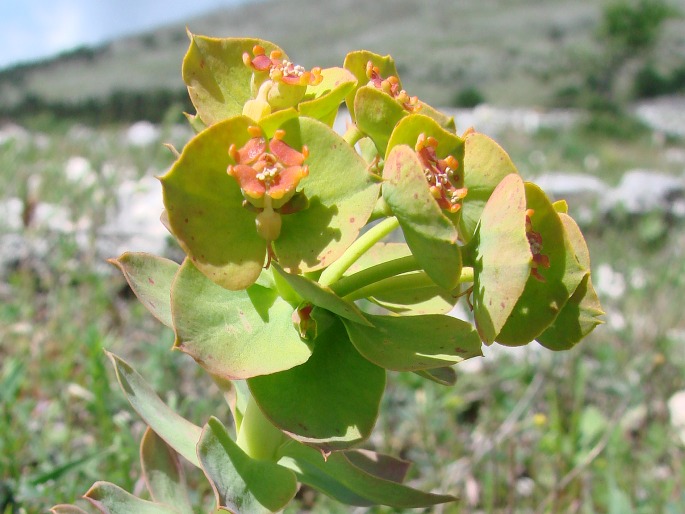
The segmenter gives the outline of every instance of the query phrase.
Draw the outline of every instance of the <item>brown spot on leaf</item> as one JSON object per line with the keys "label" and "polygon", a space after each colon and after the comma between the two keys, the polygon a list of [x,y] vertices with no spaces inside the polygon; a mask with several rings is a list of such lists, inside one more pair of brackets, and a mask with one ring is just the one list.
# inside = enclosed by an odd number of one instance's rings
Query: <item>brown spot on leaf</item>
{"label": "brown spot on leaf", "polygon": [[153,279],[151,278],[153,277],[148,277],[148,280],[149,284],[154,285],[155,283]]}

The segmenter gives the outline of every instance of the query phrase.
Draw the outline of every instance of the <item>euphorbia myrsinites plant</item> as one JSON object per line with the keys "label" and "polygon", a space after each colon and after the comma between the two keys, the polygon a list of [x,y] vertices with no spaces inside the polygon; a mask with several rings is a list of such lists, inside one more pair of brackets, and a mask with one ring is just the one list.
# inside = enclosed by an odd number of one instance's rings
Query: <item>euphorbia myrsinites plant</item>
{"label": "euphorbia myrsinites plant", "polygon": [[[215,417],[200,427],[172,412],[129,364],[110,353],[123,392],[149,427],[141,443],[142,468],[149,491],[141,500],[112,484],[98,481],[85,495],[101,513],[194,513],[179,465],[179,456],[203,470],[215,493],[216,508],[245,514],[277,511],[288,505],[302,482],[343,503],[364,506],[380,504],[401,508],[425,507],[455,500],[452,495],[427,493],[403,485],[408,462],[357,448],[369,437],[378,416],[388,370],[416,373],[431,381],[450,386],[455,380],[454,364],[481,355],[481,344],[523,345],[535,341],[552,350],[570,349],[600,323],[601,308],[591,282],[588,248],[564,201],[552,203],[538,186],[523,181],[507,154],[490,138],[471,129],[459,136],[453,119],[404,91],[393,60],[364,50],[348,53],[342,67],[308,70],[290,62],[283,49],[259,39],[219,39],[192,35],[182,72],[197,114],[187,117],[197,132],[161,178],[165,208],[162,220],[187,255],[182,264],[149,254],[127,253],[112,262],[121,269],[134,292],[155,317],[175,331],[175,348],[189,354],[210,374],[230,400],[234,430]],[[343,137],[331,128],[343,102],[352,118]],[[472,312],[473,324],[448,315],[459,300]],[[400,228],[405,243],[383,242],[387,235]],[[54,513],[81,512],[77,507],[55,506]]]}

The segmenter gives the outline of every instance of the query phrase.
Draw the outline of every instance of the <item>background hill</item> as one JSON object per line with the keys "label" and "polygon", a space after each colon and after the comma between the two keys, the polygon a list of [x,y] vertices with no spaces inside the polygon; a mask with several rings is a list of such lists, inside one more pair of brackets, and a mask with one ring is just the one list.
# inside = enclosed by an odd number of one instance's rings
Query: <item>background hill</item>
{"label": "background hill", "polygon": [[[491,104],[545,106],[556,103],[560,93],[580,86],[582,65],[603,48],[596,36],[604,0],[544,0],[436,0],[423,4],[410,0],[311,2],[307,0],[271,0],[251,2],[237,7],[220,10],[187,22],[188,29],[196,33],[217,36],[255,36],[278,42],[298,64],[328,66],[339,65],[348,51],[363,48],[384,54],[389,53],[397,60],[405,88],[430,103],[444,106],[455,105],[458,94],[469,91]],[[42,105],[69,107],[122,102],[145,104],[144,96],[157,98],[160,104],[185,97],[180,76],[180,63],[188,44],[184,25],[172,25],[93,48],[81,48],[49,60],[16,66],[0,71],[0,112],[6,113]],[[685,20],[673,19],[666,23],[656,54],[656,66],[662,69],[681,63],[685,52]]]}

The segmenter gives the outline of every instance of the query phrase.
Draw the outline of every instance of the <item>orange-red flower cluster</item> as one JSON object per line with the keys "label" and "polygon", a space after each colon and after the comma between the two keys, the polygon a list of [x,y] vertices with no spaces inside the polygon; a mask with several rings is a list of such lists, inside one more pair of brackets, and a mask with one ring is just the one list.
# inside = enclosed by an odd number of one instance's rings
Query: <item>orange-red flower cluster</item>
{"label": "orange-red flower cluster", "polygon": [[410,97],[406,91],[400,88],[399,79],[395,76],[390,76],[384,79],[380,74],[379,68],[369,61],[366,68],[366,74],[369,79],[369,84],[383,91],[389,95],[402,105],[404,109],[410,112],[415,112],[420,109],[421,103],[416,96]]}
{"label": "orange-red flower cluster", "polygon": [[415,149],[424,168],[424,173],[431,192],[440,207],[451,213],[457,212],[461,207],[461,200],[467,195],[467,188],[459,187],[458,162],[451,154],[442,159],[438,158],[436,152],[438,141],[432,137],[427,137],[422,133],[418,138]]}
{"label": "orange-red flower cluster", "polygon": [[237,180],[243,193],[250,199],[255,200],[263,199],[265,195],[282,203],[291,197],[301,179],[308,175],[308,167],[303,164],[308,155],[308,148],[304,145],[300,153],[281,140],[285,135],[285,131],[277,130],[268,144],[259,127],[249,127],[252,137],[241,149],[232,144],[229,149],[229,154],[237,164],[228,166],[228,174]]}
{"label": "orange-red flower cluster", "polygon": [[272,51],[269,56],[266,55],[265,50],[262,46],[256,45],[253,49],[253,56],[246,52],[243,55],[243,62],[257,72],[264,72],[268,73],[271,80],[291,85],[318,85],[323,79],[321,72],[321,68],[315,67],[310,71],[283,58],[282,52],[278,50]]}

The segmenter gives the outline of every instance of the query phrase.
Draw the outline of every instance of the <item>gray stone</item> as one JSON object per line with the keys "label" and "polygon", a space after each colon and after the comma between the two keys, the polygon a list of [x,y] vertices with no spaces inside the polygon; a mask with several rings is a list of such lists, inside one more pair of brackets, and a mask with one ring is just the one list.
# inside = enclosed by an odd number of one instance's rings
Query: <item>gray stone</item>
{"label": "gray stone", "polygon": [[652,212],[666,212],[675,214],[678,209],[678,203],[685,195],[685,184],[682,178],[676,177],[652,170],[636,169],[625,173],[617,187],[610,190],[603,200],[601,209],[604,213],[616,210],[621,210],[633,215],[640,215]]}

